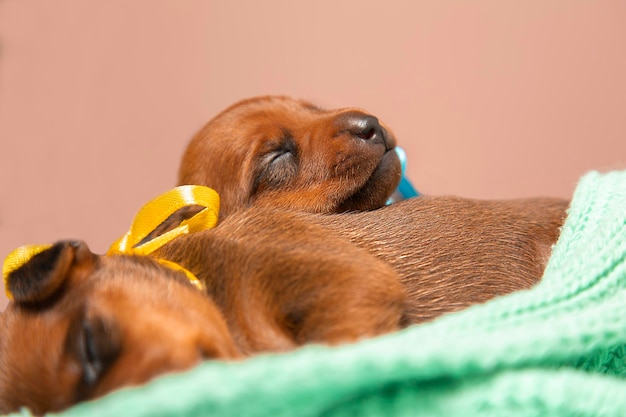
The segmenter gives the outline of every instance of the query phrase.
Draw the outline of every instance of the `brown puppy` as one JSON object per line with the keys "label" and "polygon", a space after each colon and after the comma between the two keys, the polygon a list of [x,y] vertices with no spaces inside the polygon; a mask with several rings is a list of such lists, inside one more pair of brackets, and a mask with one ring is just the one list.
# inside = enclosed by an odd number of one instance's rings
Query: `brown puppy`
{"label": "brown puppy", "polygon": [[374,209],[383,206],[400,181],[401,171],[399,160],[393,149],[397,143],[391,131],[373,116],[358,109],[323,110],[307,102],[283,97],[266,96],[244,100],[228,108],[213,119],[192,139],[183,157],[179,174],[179,184],[205,185],[215,189],[221,196],[220,217],[228,216],[233,210],[256,204],[296,209],[302,211],[328,213]]}
{"label": "brown puppy", "polygon": [[[325,111],[305,102],[283,97],[261,97],[242,101],[227,109],[206,125],[189,144],[180,168],[180,183],[207,185],[219,190],[227,216],[237,208],[273,206],[305,212],[328,213],[379,209],[398,183],[397,159],[389,150],[396,144],[393,135],[372,116],[354,109]],[[464,199],[423,197],[420,201],[411,202],[381,209],[371,214],[352,213],[348,216],[325,218],[319,221],[394,266],[402,277],[420,277],[420,291],[409,298],[425,307],[423,313],[413,309],[411,314],[425,319],[458,307],[481,302],[495,295],[530,286],[539,280],[558,234],[568,205],[566,200],[536,199],[513,201],[476,201]],[[437,296],[430,296],[441,291],[449,291],[457,296],[446,298],[445,302]],[[469,285],[476,285],[475,291],[467,291]],[[359,228],[371,230],[371,234],[361,232]],[[471,278],[462,282],[457,281],[459,277]]]}
{"label": "brown puppy", "polygon": [[[165,372],[187,369],[203,359],[231,359],[256,352],[289,350],[306,343],[342,343],[397,330],[403,321],[405,292],[394,271],[386,264],[344,241],[328,241],[325,230],[313,224],[302,223],[298,229],[299,239],[277,239],[276,233],[281,223],[268,224],[269,231],[260,224],[252,229],[244,222],[232,225],[227,236],[212,230],[176,240],[169,245],[186,255],[185,265],[207,282],[209,293],[220,300],[229,299],[220,312],[210,297],[194,288],[181,272],[175,272],[146,257],[114,256],[95,256],[82,242],[60,242],[36,256],[8,276],[7,285],[15,299],[0,316],[0,414],[26,406],[36,413],[61,410],[79,401],[97,397],[121,386],[139,384]],[[345,262],[344,256],[355,262]]]}

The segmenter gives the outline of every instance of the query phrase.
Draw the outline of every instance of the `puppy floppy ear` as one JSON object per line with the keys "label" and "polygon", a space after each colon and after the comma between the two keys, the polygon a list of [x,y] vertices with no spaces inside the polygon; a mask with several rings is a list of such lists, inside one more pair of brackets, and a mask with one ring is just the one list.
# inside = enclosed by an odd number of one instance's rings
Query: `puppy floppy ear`
{"label": "puppy floppy ear", "polygon": [[26,246],[17,249],[6,258],[3,270],[6,290],[8,296],[18,303],[26,303],[30,304],[44,302],[56,295],[70,277],[75,268],[80,268],[88,272],[92,271],[95,267],[97,256],[92,253],[83,241],[60,241],[53,245],[39,246]]}

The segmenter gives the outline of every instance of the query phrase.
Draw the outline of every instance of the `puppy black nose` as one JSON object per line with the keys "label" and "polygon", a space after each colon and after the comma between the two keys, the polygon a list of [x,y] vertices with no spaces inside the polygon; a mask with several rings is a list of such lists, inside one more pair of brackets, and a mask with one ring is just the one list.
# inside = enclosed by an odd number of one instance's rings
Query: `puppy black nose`
{"label": "puppy black nose", "polygon": [[389,150],[390,148],[387,141],[387,134],[376,117],[358,112],[351,112],[343,114],[338,117],[337,121],[342,131],[349,133],[353,137],[373,143],[384,144],[386,149]]}
{"label": "puppy black nose", "polygon": [[377,118],[369,115],[355,114],[345,120],[346,126],[346,130],[354,136],[364,140],[369,140],[373,139],[377,136],[382,136],[382,129]]}

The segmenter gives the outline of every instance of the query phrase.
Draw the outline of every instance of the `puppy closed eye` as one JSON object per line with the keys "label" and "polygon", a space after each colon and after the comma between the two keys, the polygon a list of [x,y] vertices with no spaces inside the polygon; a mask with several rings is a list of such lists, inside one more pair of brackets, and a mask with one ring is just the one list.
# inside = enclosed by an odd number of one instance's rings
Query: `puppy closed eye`
{"label": "puppy closed eye", "polygon": [[79,364],[82,377],[78,389],[78,397],[87,398],[92,388],[96,385],[118,356],[121,350],[121,336],[117,326],[100,317],[91,317],[83,316],[72,323],[67,337],[66,348]]}
{"label": "puppy closed eye", "polygon": [[268,189],[276,189],[286,184],[297,174],[298,168],[298,157],[296,144],[290,136],[286,136],[281,142],[279,146],[272,149],[262,155],[257,165],[258,168],[254,180],[253,189],[255,193]]}

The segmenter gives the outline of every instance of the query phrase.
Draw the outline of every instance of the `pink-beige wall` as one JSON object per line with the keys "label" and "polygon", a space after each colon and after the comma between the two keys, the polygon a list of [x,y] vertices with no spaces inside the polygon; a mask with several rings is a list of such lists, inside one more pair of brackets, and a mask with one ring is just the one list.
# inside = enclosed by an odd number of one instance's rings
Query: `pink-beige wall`
{"label": "pink-beige wall", "polygon": [[308,2],[271,0],[259,1],[141,0],[3,0],[0,5],[0,259],[19,244],[74,238],[85,239],[95,252],[102,252],[126,229],[134,213],[145,201],[174,185],[179,157],[191,135],[219,110],[240,99],[261,94],[284,94],[305,98],[327,107],[361,106],[390,124],[409,155],[409,175],[423,193],[499,198],[539,195],[570,196],[580,175],[591,169],[609,170],[626,167],[626,1],[425,1],[319,0]]}

